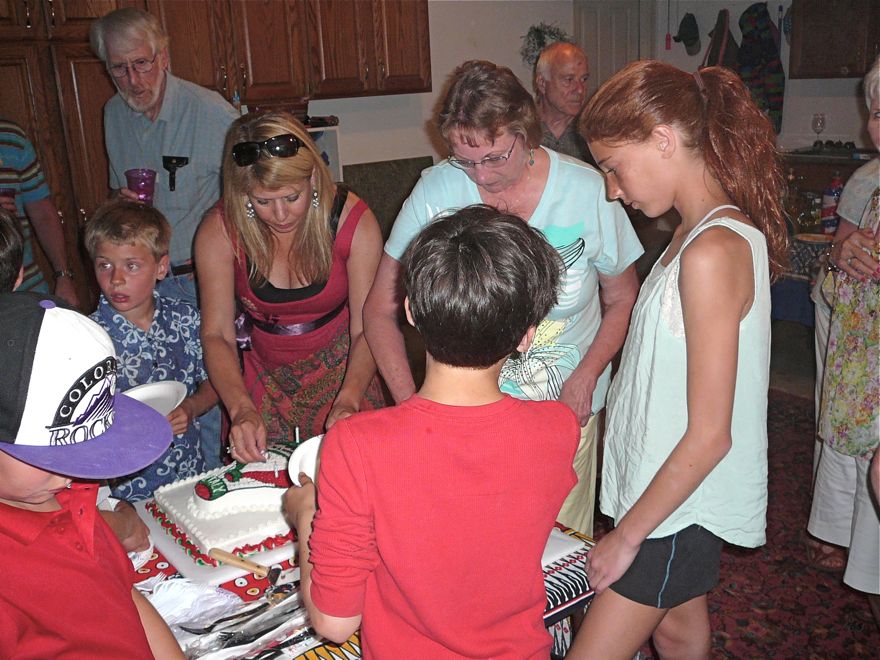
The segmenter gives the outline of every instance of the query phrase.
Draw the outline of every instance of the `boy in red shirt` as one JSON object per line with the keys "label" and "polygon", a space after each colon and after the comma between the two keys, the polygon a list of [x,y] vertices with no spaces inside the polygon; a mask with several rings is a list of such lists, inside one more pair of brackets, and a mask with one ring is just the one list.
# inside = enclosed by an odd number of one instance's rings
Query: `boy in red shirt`
{"label": "boy in red shirt", "polygon": [[298,534],[303,595],[315,630],[337,642],[344,640],[361,625],[364,658],[438,657],[547,658],[551,642],[542,620],[546,599],[540,558],[561,503],[576,481],[571,462],[579,439],[579,424],[570,409],[558,402],[521,401],[501,393],[497,384],[501,366],[513,351],[528,351],[537,325],[554,305],[563,262],[541,234],[519,218],[485,206],[472,206],[430,224],[413,240],[404,257],[407,318],[423,336],[427,352],[425,381],[417,394],[397,407],[362,413],[336,423],[323,439],[320,457],[318,510],[315,514],[315,485],[303,474],[286,496],[285,509]]}
{"label": "boy in red shirt", "polygon": [[158,412],[115,391],[116,360],[111,339],[98,325],[48,294],[22,292],[0,294],[0,340],[3,346],[4,376],[0,381],[0,567],[0,657],[58,658],[77,657],[132,658],[183,658],[181,651],[167,626],[149,602],[132,587],[137,578],[126,553],[96,511],[97,484],[72,482],[76,479],[102,479],[131,473],[154,461],[171,443],[171,427]]}

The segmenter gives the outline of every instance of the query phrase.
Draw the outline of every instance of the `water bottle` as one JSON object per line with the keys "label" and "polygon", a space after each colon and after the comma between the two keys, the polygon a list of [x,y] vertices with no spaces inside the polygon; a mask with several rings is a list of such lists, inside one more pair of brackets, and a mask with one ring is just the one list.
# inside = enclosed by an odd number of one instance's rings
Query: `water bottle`
{"label": "water bottle", "polygon": [[835,234],[839,221],[836,211],[838,203],[843,187],[843,181],[838,171],[834,176],[822,195],[821,218],[822,231],[826,234]]}

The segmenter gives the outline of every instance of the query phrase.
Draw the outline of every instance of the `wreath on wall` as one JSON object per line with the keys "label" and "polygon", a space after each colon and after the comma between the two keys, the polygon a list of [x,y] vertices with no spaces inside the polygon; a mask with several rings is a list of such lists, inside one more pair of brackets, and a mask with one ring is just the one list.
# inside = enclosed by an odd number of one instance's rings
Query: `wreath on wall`
{"label": "wreath on wall", "polygon": [[520,50],[520,54],[525,65],[530,68],[533,68],[541,51],[547,46],[554,42],[560,41],[565,42],[572,43],[573,39],[561,28],[553,24],[542,22],[538,24],[531,26],[523,37],[523,44]]}

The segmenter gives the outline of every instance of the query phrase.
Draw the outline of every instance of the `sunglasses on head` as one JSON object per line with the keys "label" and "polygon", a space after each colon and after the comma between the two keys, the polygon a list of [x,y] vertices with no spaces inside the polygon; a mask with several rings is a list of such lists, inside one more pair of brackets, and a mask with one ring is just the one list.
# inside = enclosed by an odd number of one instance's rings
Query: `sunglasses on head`
{"label": "sunglasses on head", "polygon": [[260,142],[251,141],[241,142],[232,147],[232,157],[237,166],[242,167],[252,165],[264,154],[268,157],[287,158],[295,156],[303,145],[302,140],[291,134],[282,134]]}

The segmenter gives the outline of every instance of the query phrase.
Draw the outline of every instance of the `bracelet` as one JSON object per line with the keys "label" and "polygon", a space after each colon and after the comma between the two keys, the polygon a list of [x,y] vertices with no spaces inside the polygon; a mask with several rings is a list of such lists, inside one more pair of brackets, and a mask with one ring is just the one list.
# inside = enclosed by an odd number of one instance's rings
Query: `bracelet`
{"label": "bracelet", "polygon": [[58,279],[64,277],[66,277],[70,279],[74,279],[74,272],[69,268],[62,268],[64,269],[55,270],[53,273],[53,278]]}

